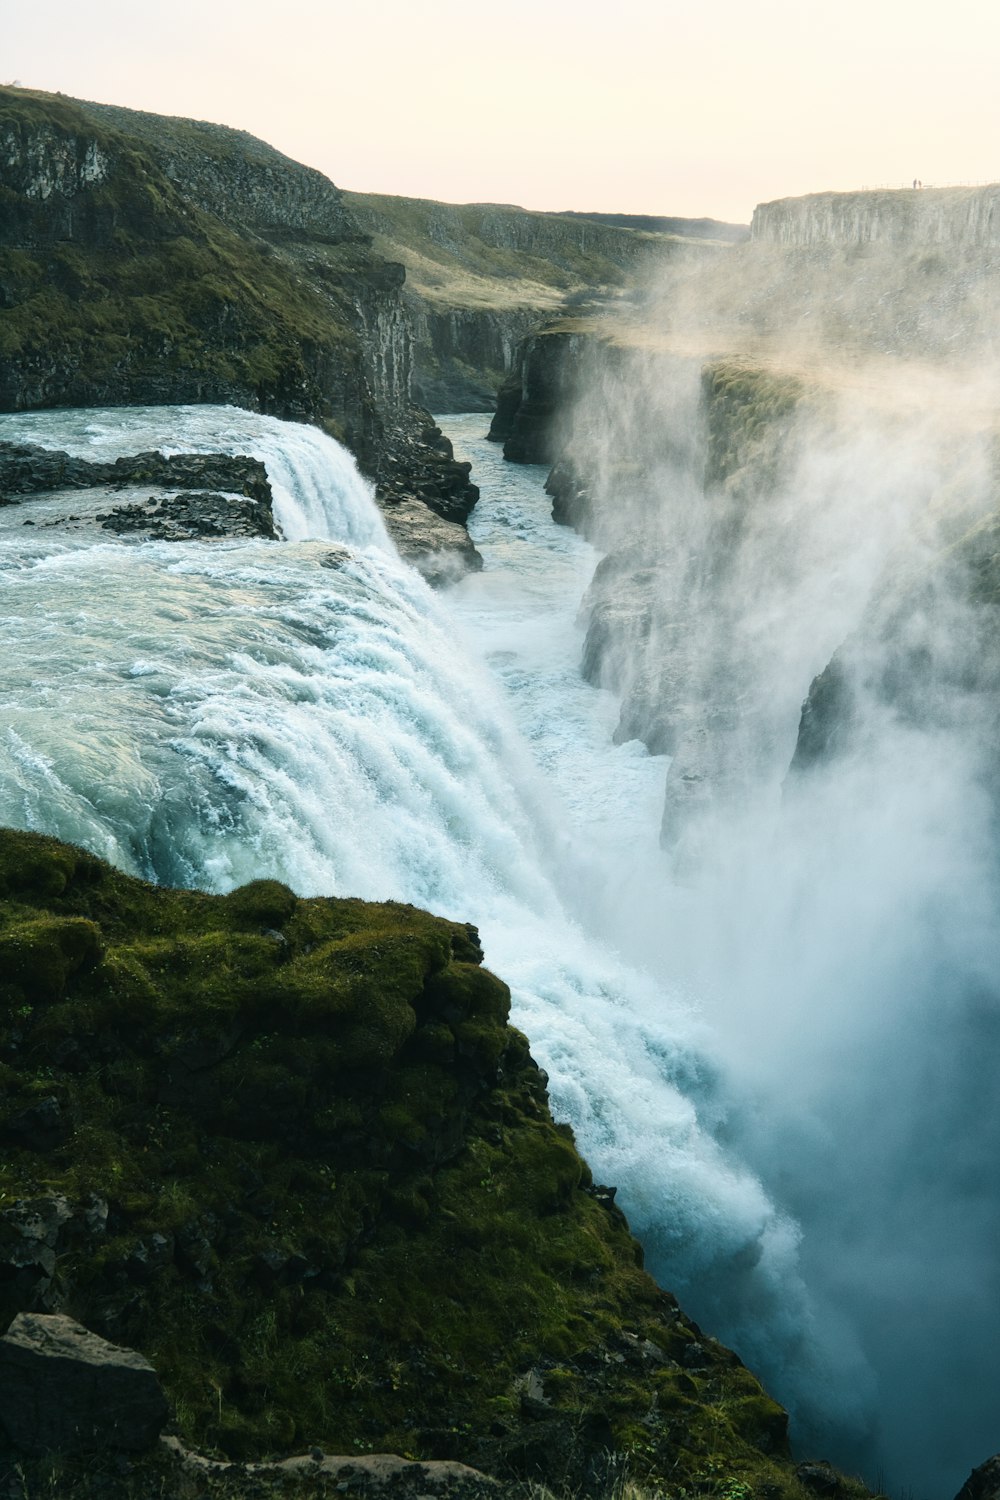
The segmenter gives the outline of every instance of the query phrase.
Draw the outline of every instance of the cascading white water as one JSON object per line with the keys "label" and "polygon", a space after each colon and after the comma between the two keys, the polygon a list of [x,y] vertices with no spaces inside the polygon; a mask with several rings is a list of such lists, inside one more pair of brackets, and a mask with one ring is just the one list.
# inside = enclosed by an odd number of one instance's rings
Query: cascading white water
{"label": "cascading white water", "polygon": [[[864,1424],[867,1377],[846,1335],[838,1348],[813,1337],[813,1311],[798,1269],[798,1232],[725,1142],[729,1100],[704,1027],[686,997],[666,992],[588,934],[600,910],[618,833],[653,847],[660,769],[634,746],[613,750],[604,739],[613,704],[576,681],[572,616],[590,550],[564,532],[525,563],[515,589],[513,561],[464,585],[452,610],[391,554],[369,494],[341,449],[309,430],[215,407],[151,411],[55,413],[0,418],[0,439],[27,439],[102,457],[146,447],[258,453],[269,466],[280,525],[292,543],[120,543],[33,525],[34,502],[0,512],[0,609],[9,669],[0,716],[0,821],[73,839],[147,878],[219,889],[269,874],[301,891],[408,900],[480,926],[489,964],[512,985],[516,1019],[549,1072],[555,1112],[573,1123],[598,1175],[616,1184],[656,1272],[714,1332],[732,1342],[802,1414],[835,1406],[843,1424]],[[535,531],[546,504],[529,472],[482,525]],[[455,618],[490,648],[507,691],[518,695],[529,738],[523,740],[490,673],[460,641]],[[564,604],[552,608],[558,576]]]}
{"label": "cascading white water", "polygon": [[379,512],[372,502],[371,488],[361,477],[348,450],[310,425],[287,422],[234,407],[183,406],[60,410],[56,412],[4,416],[0,440],[29,442],[80,457],[112,461],[120,456],[156,449],[166,454],[187,453],[249,454],[265,462],[273,495],[275,519],[286,541],[328,537],[358,547],[377,546],[391,550]]}

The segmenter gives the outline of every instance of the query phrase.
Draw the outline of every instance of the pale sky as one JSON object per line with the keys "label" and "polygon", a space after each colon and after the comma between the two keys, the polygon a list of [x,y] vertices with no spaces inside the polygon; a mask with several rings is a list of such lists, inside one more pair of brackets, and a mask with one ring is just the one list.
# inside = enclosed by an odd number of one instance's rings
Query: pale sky
{"label": "pale sky", "polygon": [[266,0],[170,0],[155,6],[132,0],[0,0],[0,82],[219,122],[248,130],[350,189],[462,201],[508,202],[538,209],[580,209],[748,220],[757,201],[825,189],[1000,181],[1000,8],[990,0],[957,0],[932,6],[919,0],[839,0],[828,6],[801,0],[688,0],[492,0],[476,6],[454,0]]}

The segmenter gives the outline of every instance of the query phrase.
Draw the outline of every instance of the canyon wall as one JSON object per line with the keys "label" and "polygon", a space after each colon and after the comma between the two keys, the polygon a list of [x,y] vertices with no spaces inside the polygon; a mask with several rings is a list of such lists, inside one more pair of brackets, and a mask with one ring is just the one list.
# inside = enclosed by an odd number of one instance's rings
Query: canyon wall
{"label": "canyon wall", "polygon": [[0,92],[0,408],[225,402],[319,425],[352,449],[364,470],[376,480],[380,502],[413,557],[439,572],[436,554],[452,552],[457,567],[476,558],[463,524],[477,492],[428,413],[411,401],[412,331],[403,295],[404,268],[377,255],[332,182],[240,131],[4,87]]}
{"label": "canyon wall", "polygon": [[420,199],[349,193],[344,198],[359,224],[371,234],[378,252],[405,265],[408,277],[404,293],[414,332],[413,392],[434,411],[493,410],[495,391],[511,368],[518,342],[547,321],[579,310],[582,305],[612,305],[646,283],[659,267],[679,254],[702,255],[717,253],[727,242],[698,238],[625,216],[612,216],[616,222],[597,222],[585,216],[527,211],[511,205],[449,204]]}
{"label": "canyon wall", "polygon": [[964,188],[884,189],[849,192],[827,192],[773,201],[756,206],[751,225],[751,238],[754,243],[790,247],[876,243],[907,247],[995,248],[1000,246],[1000,185]]}

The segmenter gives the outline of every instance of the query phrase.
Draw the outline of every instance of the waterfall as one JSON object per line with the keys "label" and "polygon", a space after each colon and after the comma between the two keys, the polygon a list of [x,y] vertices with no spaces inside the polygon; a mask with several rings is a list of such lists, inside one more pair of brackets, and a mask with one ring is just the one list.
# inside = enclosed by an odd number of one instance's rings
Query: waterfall
{"label": "waterfall", "polygon": [[[857,1430],[866,1420],[867,1376],[845,1329],[834,1342],[813,1336],[817,1316],[798,1268],[799,1233],[726,1141],[732,1101],[705,1026],[688,996],[665,989],[587,933],[579,918],[597,898],[593,864],[572,827],[581,817],[561,801],[558,779],[540,772],[493,676],[460,637],[455,613],[391,553],[369,493],[342,449],[308,429],[222,408],[56,413],[0,418],[0,436],[107,456],[150,446],[259,454],[268,468],[286,542],[122,543],[24,525],[30,505],[0,510],[0,606],[9,666],[0,716],[0,822],[81,842],[123,868],[159,882],[223,890],[261,875],[284,880],[300,893],[405,900],[480,926],[488,963],[512,985],[514,1015],[549,1074],[554,1112],[572,1123],[598,1177],[614,1183],[657,1275],[714,1334],[728,1339],[803,1417],[821,1408]],[[644,773],[634,747],[615,752],[635,787]]]}
{"label": "waterfall", "polygon": [[29,442],[80,457],[107,460],[156,448],[166,454],[187,453],[247,454],[264,461],[272,490],[274,517],[287,541],[321,538],[338,540],[352,546],[391,548],[372,496],[372,488],[362,477],[351,454],[340,444],[312,426],[252,413],[238,407],[191,406],[61,410],[55,413],[33,413],[0,417],[0,440]]}

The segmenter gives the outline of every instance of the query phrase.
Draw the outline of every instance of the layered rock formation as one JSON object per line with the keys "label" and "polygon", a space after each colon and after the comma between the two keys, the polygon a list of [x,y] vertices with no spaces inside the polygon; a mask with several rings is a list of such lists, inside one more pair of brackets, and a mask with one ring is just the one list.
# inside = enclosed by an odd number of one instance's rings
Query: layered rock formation
{"label": "layered rock formation", "polygon": [[588,216],[531,212],[512,206],[484,204],[457,205],[376,195],[346,194],[346,201],[360,224],[373,235],[376,249],[407,267],[405,294],[414,334],[413,394],[435,411],[493,410],[495,391],[512,367],[519,342],[555,315],[578,310],[581,305],[614,305],[622,293],[642,285],[679,252],[710,254],[724,243],[710,238],[695,243],[685,228],[687,221],[669,221],[672,228],[614,215],[605,223]]}
{"label": "layered rock formation", "polygon": [[1000,184],[981,187],[880,190],[818,193],[761,204],[754,209],[750,236],[756,243],[782,246],[851,245],[879,243],[899,248],[1000,249]]}
{"label": "layered rock formation", "polygon": [[585,331],[563,320],[527,336],[519,345],[497,397],[497,408],[488,433],[489,440],[503,443],[504,457],[514,462],[551,464],[562,453],[568,438],[568,419],[581,385],[581,363],[587,344]]}
{"label": "layered rock formation", "polygon": [[425,551],[438,551],[450,524],[458,554],[472,555],[463,523],[477,492],[428,414],[410,402],[411,332],[401,293],[405,272],[376,254],[331,183],[244,133],[4,87],[0,92],[0,163],[4,210],[0,228],[0,410],[19,410],[50,406],[227,402],[317,424],[350,446],[384,498],[405,496],[436,513]]}
{"label": "layered rock formation", "polygon": [[0,1215],[0,1291],[5,1321],[23,1313],[66,1314],[103,1338],[138,1348],[158,1369],[182,1438],[242,1460],[311,1443],[339,1453],[389,1448],[414,1458],[461,1459],[484,1470],[591,1492],[627,1461],[634,1475],[708,1494],[721,1474],[750,1493],[792,1498],[803,1494],[787,1455],[784,1415],[733,1355],[700,1332],[641,1270],[641,1255],[609,1190],[594,1186],[566,1128],[554,1125],[525,1039],[507,1026],[507,988],[484,969],[475,930],[401,905],[299,898],[279,883],[262,880],[226,896],[156,889],[118,873],[83,851],[26,833],[0,833],[0,1134],[5,1144]]}

